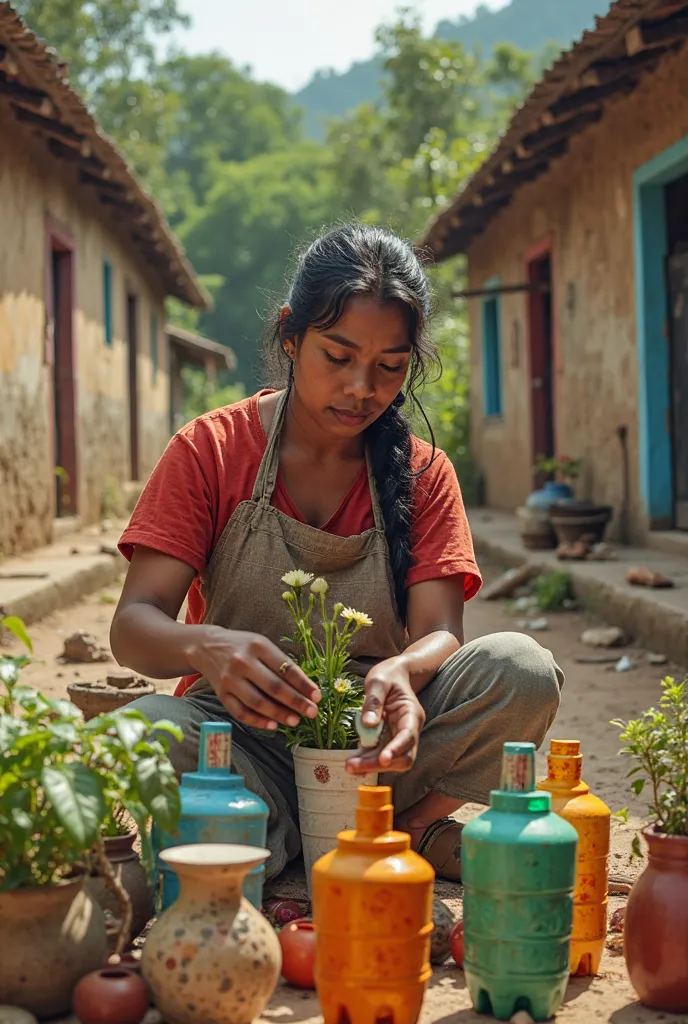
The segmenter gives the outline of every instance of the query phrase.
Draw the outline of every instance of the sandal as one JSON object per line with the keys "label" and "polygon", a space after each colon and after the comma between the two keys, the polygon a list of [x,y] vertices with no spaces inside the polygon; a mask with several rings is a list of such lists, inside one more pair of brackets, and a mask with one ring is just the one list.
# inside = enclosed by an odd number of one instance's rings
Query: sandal
{"label": "sandal", "polygon": [[448,881],[461,882],[461,835],[464,825],[452,818],[443,818],[435,822],[426,829],[419,844],[417,852],[434,868],[437,877]]}

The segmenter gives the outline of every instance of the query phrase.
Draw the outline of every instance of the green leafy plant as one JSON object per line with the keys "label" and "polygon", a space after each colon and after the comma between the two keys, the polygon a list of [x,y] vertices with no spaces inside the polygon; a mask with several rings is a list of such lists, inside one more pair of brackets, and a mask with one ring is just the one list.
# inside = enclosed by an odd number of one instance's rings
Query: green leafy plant
{"label": "green leafy plant", "polygon": [[[355,713],[362,707],[364,696],[361,681],[346,672],[350,660],[349,649],[354,636],[362,629],[373,625],[368,615],[337,603],[328,612],[326,595],[329,588],[326,580],[300,570],[295,570],[284,575],[281,580],[290,588],[282,595],[295,625],[294,635],[282,639],[292,650],[295,659],[306,675],[320,687],[322,694],[317,717],[313,719],[303,717],[297,727],[283,727],[290,745],[324,749],[349,749],[356,746]],[[314,636],[311,619],[317,603],[320,612],[324,641]]]}
{"label": "green leafy plant", "polygon": [[[635,764],[628,773],[631,788],[635,796],[650,793],[648,809],[650,822],[658,832],[675,836],[688,836],[688,678],[678,683],[671,677],[666,677],[661,684],[662,691],[658,706],[646,710],[639,718],[626,722],[617,719],[612,722],[621,732],[622,747],[619,753],[633,760]],[[634,853],[640,854],[640,844],[637,836],[634,841]],[[625,808],[619,816],[626,821],[628,812]]]}
{"label": "green leafy plant", "polygon": [[564,481],[575,481],[580,475],[583,463],[583,459],[574,459],[568,456],[546,456],[539,454],[533,468],[536,473],[542,472],[549,476],[553,476]]}
{"label": "green leafy plant", "polygon": [[540,610],[553,612],[564,610],[569,604],[573,598],[572,583],[570,573],[561,571],[545,572],[534,579],[532,586],[537,601],[537,605]]}
{"label": "green leafy plant", "polygon": [[[135,823],[140,833],[143,863],[150,869],[154,861],[150,836],[152,821],[168,832],[176,827],[180,811],[180,797],[175,773],[168,757],[169,737],[181,740],[181,731],[169,721],[149,722],[140,712],[126,708],[85,722],[79,710],[69,700],[50,698],[18,684],[19,672],[28,660],[27,655],[0,658],[0,675],[6,687],[0,698],[0,891],[55,883],[77,870],[91,870],[94,861],[102,862],[102,835],[120,834],[125,814]],[[21,620],[5,619],[1,622],[31,650],[31,643]]]}

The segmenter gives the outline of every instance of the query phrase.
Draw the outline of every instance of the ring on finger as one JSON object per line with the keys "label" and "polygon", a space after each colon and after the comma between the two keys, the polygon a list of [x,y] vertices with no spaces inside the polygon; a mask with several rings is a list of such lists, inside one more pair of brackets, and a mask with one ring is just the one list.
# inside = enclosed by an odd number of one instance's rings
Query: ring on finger
{"label": "ring on finger", "polygon": [[285,660],[280,666],[278,671],[280,676],[284,677],[293,663],[289,660]]}

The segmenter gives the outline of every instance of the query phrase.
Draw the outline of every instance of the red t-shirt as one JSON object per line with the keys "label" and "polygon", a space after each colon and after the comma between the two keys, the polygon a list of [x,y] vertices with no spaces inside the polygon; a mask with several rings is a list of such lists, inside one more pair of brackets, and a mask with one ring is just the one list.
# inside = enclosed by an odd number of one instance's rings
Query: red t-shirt
{"label": "red t-shirt", "polygon": [[[187,563],[198,573],[188,594],[187,623],[202,623],[205,608],[199,580],[228,521],[239,503],[250,498],[267,442],[258,411],[258,399],[270,391],[262,391],[252,397],[201,416],[184,426],[171,440],[146,485],[119,543],[120,552],[130,561],[135,545],[149,547]],[[471,535],[455,471],[445,453],[436,450],[434,463],[414,482],[412,536],[412,565],[407,578],[408,587],[429,580],[463,574],[466,601],[477,593],[482,581],[475,559]],[[354,536],[375,525],[365,465],[343,501],[322,529],[337,536]],[[286,515],[304,522],[278,475],[271,504]],[[413,472],[421,469],[430,461],[431,446],[413,436],[411,460]]]}

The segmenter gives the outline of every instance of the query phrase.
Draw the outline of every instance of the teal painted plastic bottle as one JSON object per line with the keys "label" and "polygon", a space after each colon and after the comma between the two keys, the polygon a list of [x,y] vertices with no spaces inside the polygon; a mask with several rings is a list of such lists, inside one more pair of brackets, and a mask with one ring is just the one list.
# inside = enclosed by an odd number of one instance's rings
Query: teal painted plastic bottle
{"label": "teal painted plastic bottle", "polygon": [[568,980],[578,833],[569,823],[551,811],[551,794],[535,790],[535,746],[529,743],[505,743],[500,788],[491,793],[489,809],[467,824],[462,833],[462,879],[464,887],[464,972],[473,1006],[479,1013],[492,1013],[498,1020],[509,1020],[519,1009],[527,1010],[535,1021],[547,1020],[560,1008]]}
{"label": "teal painted plastic bottle", "polygon": [[[246,788],[243,777],[231,772],[231,750],[232,728],[231,723],[203,722],[200,728],[199,761],[197,772],[183,774],[180,785],[181,815],[178,827],[172,835],[154,829],[152,838],[156,857],[156,885],[160,912],[167,909],[179,896],[179,881],[177,876],[157,855],[166,847],[191,844],[226,843],[264,848],[266,844],[269,809],[263,800]],[[244,884],[244,895],[257,909],[261,908],[264,876],[263,863],[247,875]]]}

